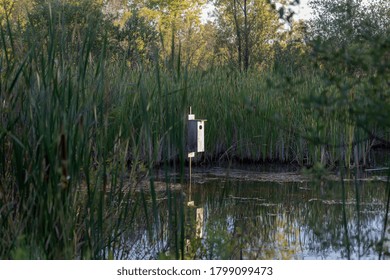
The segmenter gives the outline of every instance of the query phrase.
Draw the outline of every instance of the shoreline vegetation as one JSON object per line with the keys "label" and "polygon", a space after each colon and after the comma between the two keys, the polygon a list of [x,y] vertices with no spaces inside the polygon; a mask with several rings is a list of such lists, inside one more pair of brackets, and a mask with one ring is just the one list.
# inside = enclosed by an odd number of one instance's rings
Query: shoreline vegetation
{"label": "shoreline vegetation", "polygon": [[[244,70],[227,64],[209,64],[205,67],[194,67],[183,56],[180,45],[175,49],[173,35],[170,56],[164,55],[167,51],[154,46],[147,60],[128,59],[127,52],[118,52],[118,43],[109,36],[111,30],[102,28],[106,21],[100,13],[81,15],[71,29],[66,24],[69,15],[42,3],[45,11],[15,23],[6,11],[1,17],[0,38],[0,182],[0,259],[110,259],[119,250],[124,250],[123,237],[133,233],[138,223],[143,223],[148,231],[148,239],[160,254],[169,249],[175,259],[185,258],[183,229],[185,220],[183,194],[173,194],[168,186],[169,178],[168,169],[173,166],[180,175],[180,184],[186,180],[186,122],[189,106],[199,116],[207,119],[205,140],[206,152],[194,160],[197,165],[225,162],[279,163],[311,168],[320,173],[330,169],[345,169],[373,166],[371,151],[376,148],[390,148],[388,80],[390,76],[389,53],[390,37],[380,38],[374,44],[368,39],[361,42],[366,48],[341,46],[329,53],[329,44],[304,44],[305,51],[284,49],[272,62],[249,67],[243,55]],[[154,175],[156,166],[166,171],[168,206],[167,214],[169,233],[163,238]],[[137,194],[124,191],[126,183],[143,181],[146,177],[151,192]],[[168,248],[160,248],[161,239],[167,240]],[[86,192],[79,192],[82,185]]]}

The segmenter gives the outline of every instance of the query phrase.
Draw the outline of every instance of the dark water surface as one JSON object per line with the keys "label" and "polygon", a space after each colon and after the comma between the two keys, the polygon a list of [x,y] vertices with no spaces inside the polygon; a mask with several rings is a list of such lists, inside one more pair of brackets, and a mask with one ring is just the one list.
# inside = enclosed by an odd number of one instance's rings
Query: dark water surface
{"label": "dark water surface", "polygon": [[288,183],[233,181],[217,181],[191,186],[191,198],[194,202],[195,208],[203,209],[203,216],[198,218],[198,227],[202,226],[203,233],[202,240],[206,254],[198,256],[203,258],[264,259],[378,259],[384,222],[386,201],[386,184],[382,182],[361,182],[356,185],[354,181],[346,183],[343,188],[340,182],[304,183]]}
{"label": "dark water surface", "polygon": [[[348,181],[343,184],[339,181],[311,181],[280,182],[252,181],[249,176],[246,180],[228,179],[214,177],[203,180],[199,175],[192,183],[170,193],[171,199],[166,198],[166,194],[159,194],[160,239],[160,243],[149,243],[144,230],[137,236],[133,236],[131,241],[126,240],[136,248],[143,248],[132,251],[128,258],[158,258],[174,257],[183,245],[186,258],[191,259],[370,259],[386,258],[387,242],[382,247],[382,236],[389,237],[389,231],[384,235],[384,222],[387,198],[386,182],[378,181]],[[178,214],[170,218],[169,209],[173,209]],[[172,225],[178,230],[172,236]],[[168,243],[177,245],[175,250]],[[184,205],[180,208],[177,204]]]}

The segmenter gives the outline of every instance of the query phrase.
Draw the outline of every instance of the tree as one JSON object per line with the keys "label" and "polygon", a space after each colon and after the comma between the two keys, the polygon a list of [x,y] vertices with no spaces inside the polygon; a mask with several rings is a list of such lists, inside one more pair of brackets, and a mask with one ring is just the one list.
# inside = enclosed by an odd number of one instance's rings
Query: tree
{"label": "tree", "polygon": [[146,62],[153,56],[155,51],[154,48],[158,40],[158,36],[155,25],[148,22],[146,18],[139,15],[139,11],[135,8],[130,11],[131,16],[125,21],[124,25],[121,30],[121,32],[123,35],[123,46],[127,49],[126,56],[129,61],[134,65],[140,62]]}
{"label": "tree", "polygon": [[320,40],[329,42],[335,47],[352,43],[357,40],[368,38],[374,39],[384,34],[388,28],[390,21],[389,13],[390,9],[390,3],[385,0],[380,0],[367,2],[363,0],[312,0],[308,3],[314,12],[314,17],[309,22],[309,29],[312,39]]}
{"label": "tree", "polygon": [[25,0],[0,0],[0,24],[4,24],[7,18],[11,23],[15,24],[19,23],[20,24],[24,24],[26,21],[26,16],[28,11],[31,7],[31,1]]}
{"label": "tree", "polygon": [[33,36],[35,40],[44,40],[56,38],[58,46],[69,51],[79,51],[88,38],[93,54],[99,54],[105,45],[106,48],[114,48],[117,44],[117,30],[113,25],[111,18],[107,17],[103,12],[103,4],[101,0],[34,0],[31,4],[31,8],[28,15],[29,25],[26,34],[30,34],[31,39]]}
{"label": "tree", "polygon": [[216,16],[220,34],[220,41],[221,45],[229,50],[231,58],[236,57],[236,63],[239,70],[247,71],[251,65],[263,63],[272,52],[272,43],[278,36],[277,31],[280,25],[277,14],[268,1],[262,0],[255,1],[253,0],[218,0],[215,2],[216,10]]}
{"label": "tree", "polygon": [[310,50],[310,48],[307,43],[308,42],[307,33],[307,24],[303,19],[298,21],[292,21],[288,30],[282,33],[281,39],[274,44],[275,50],[275,56],[274,63],[275,69],[286,70],[301,69],[308,65],[307,60],[308,55],[307,55]]}
{"label": "tree", "polygon": [[[340,144],[345,150],[345,165],[350,166],[351,157],[357,165],[362,156],[358,156],[358,143],[365,143],[369,146],[378,143],[389,145],[390,121],[390,94],[389,90],[390,70],[390,32],[389,20],[390,10],[388,2],[380,0],[369,3],[359,0],[312,0],[311,4],[316,10],[314,19],[309,22],[313,61],[324,83],[320,92],[314,93],[306,100],[308,108],[314,108],[318,118],[324,118],[324,123],[329,115],[335,116],[345,128],[345,142]],[[353,149],[356,156],[351,156]]]}
{"label": "tree", "polygon": [[189,60],[194,49],[193,48],[194,43],[193,38],[200,30],[201,23],[200,22],[201,7],[205,2],[205,0],[198,0],[194,1],[170,0],[165,1],[161,0],[156,0],[144,1],[136,0],[132,3],[137,7],[140,16],[146,19],[149,23],[155,27],[159,35],[159,42],[160,52],[168,67],[172,69],[176,63],[176,57],[184,57],[185,60]]}

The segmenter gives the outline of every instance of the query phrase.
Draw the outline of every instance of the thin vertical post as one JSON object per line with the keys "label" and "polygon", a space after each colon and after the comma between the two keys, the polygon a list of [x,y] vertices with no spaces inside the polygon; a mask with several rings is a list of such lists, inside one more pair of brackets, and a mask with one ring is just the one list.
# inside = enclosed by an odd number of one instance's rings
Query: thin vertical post
{"label": "thin vertical post", "polygon": [[[190,194],[191,196],[191,192],[192,178],[192,157],[189,157],[189,175],[190,179],[189,177],[190,185]],[[192,108],[190,105],[189,111],[190,111],[189,113],[191,116],[192,112]]]}
{"label": "thin vertical post", "polygon": [[[190,195],[191,197],[191,191],[192,181],[192,158],[190,158],[189,161],[189,183]],[[191,198],[190,196],[190,200]]]}

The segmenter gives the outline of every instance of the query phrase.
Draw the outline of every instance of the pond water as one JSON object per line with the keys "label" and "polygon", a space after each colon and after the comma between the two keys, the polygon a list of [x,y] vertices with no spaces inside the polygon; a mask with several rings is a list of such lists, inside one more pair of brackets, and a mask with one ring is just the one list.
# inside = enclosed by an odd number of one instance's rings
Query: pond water
{"label": "pond water", "polygon": [[[353,180],[342,183],[336,180],[328,181],[307,181],[298,176],[291,183],[286,180],[261,180],[261,177],[231,178],[198,174],[192,184],[171,192],[171,199],[166,198],[166,194],[160,194],[158,199],[160,218],[159,242],[155,243],[146,237],[146,231],[140,230],[138,235],[132,236],[133,240],[126,240],[138,249],[128,255],[129,258],[164,258],[175,257],[174,248],[168,244],[176,244],[176,252],[182,248],[185,258],[192,259],[369,259],[387,258],[388,254],[388,242],[382,246],[383,236],[389,238],[389,229],[384,232],[384,220],[386,214],[387,192],[386,182],[380,181]],[[178,214],[170,218],[169,209],[174,209]],[[179,229],[172,235],[172,225]]]}

